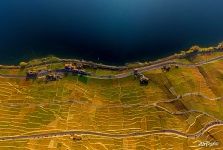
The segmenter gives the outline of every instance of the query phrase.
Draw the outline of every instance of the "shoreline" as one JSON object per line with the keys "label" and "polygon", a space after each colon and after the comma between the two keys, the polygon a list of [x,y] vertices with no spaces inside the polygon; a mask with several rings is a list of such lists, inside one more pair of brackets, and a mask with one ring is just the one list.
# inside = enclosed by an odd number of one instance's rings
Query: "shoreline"
{"label": "shoreline", "polygon": [[189,49],[185,51],[181,51],[172,55],[165,57],[152,61],[146,61],[142,62],[138,61],[125,63],[125,65],[109,65],[86,60],[74,59],[76,58],[72,59],[60,58],[52,56],[40,58],[38,59],[33,59],[27,62],[20,62],[20,64],[16,65],[0,65],[0,69],[18,69],[22,68],[21,63],[26,63],[25,68],[27,69],[33,67],[42,65],[46,65],[58,63],[79,63],[88,67],[93,68],[97,68],[115,70],[125,70],[132,69],[136,67],[143,66],[148,66],[160,63],[177,59],[183,59],[188,57],[192,57],[199,54],[211,53],[214,52],[223,51],[223,42],[221,43],[220,43],[216,46],[212,47],[202,48],[198,46],[193,46]]}

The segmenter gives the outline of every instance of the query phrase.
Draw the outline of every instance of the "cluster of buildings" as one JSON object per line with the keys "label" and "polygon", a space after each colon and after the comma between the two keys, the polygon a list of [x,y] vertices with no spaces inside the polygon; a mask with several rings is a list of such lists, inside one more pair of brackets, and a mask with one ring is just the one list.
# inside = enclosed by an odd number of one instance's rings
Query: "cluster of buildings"
{"label": "cluster of buildings", "polygon": [[63,69],[51,70],[40,70],[36,71],[34,70],[30,71],[32,70],[27,71],[26,76],[26,78],[27,80],[32,79],[44,79],[46,81],[56,81],[63,78],[64,75],[68,73],[72,73],[74,75],[78,75],[76,74],[83,75],[90,75],[90,74],[86,72],[82,69],[84,67],[80,64],[76,64],[76,65],[69,63],[71,64],[65,64]]}
{"label": "cluster of buildings", "polygon": [[164,72],[169,72],[171,68],[170,66],[164,66],[160,69]]}
{"label": "cluster of buildings", "polygon": [[58,72],[53,72],[49,70],[44,71],[42,70],[38,71],[28,71],[26,74],[26,80],[32,79],[36,80],[34,79],[43,79],[44,77],[45,81],[56,81],[63,78],[63,74]]}
{"label": "cluster of buildings", "polygon": [[[164,72],[169,72],[171,68],[171,66],[170,65],[166,66],[167,65],[164,66],[160,69]],[[175,68],[178,69],[180,67],[177,65],[175,65]],[[172,65],[172,67],[173,67],[173,66]]]}
{"label": "cluster of buildings", "polygon": [[146,76],[141,73],[136,69],[135,68],[134,73],[135,78],[139,79],[140,83],[140,85],[148,85],[149,80]]}
{"label": "cluster of buildings", "polygon": [[76,67],[74,64],[70,63],[71,64],[65,64],[64,71],[66,73],[72,73],[74,75],[78,74],[81,75],[90,75],[90,74],[83,70],[83,66],[80,64],[76,64]]}

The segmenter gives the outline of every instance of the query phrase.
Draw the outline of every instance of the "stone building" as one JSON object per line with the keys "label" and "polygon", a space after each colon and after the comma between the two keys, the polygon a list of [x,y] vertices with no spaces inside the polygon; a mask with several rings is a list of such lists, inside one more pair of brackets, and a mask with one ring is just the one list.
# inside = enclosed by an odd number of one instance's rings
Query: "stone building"
{"label": "stone building", "polygon": [[26,76],[26,80],[33,79],[37,79],[38,75],[39,74],[35,71],[27,71]]}
{"label": "stone building", "polygon": [[143,85],[148,85],[149,79],[143,75],[143,76],[140,77],[140,84]]}

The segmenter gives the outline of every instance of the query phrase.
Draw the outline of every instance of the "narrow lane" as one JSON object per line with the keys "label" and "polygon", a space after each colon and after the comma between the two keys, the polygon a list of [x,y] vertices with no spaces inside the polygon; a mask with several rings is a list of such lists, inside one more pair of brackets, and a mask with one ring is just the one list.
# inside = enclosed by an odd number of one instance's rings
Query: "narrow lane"
{"label": "narrow lane", "polygon": [[100,132],[90,131],[80,131],[76,130],[66,131],[57,132],[49,133],[42,133],[40,134],[26,135],[10,136],[0,137],[0,141],[18,140],[33,139],[47,138],[58,137],[74,135],[83,135],[98,136],[108,138],[119,138],[117,139],[123,138],[136,137],[140,137],[152,135],[157,134],[163,134],[180,136],[184,138],[196,139],[197,138],[201,136],[206,132],[212,128],[214,127],[221,126],[223,125],[223,121],[212,121],[214,122],[210,122],[200,130],[197,132],[192,134],[188,134],[180,131],[174,130],[161,130],[153,131],[141,132],[137,132],[122,134],[116,134]]}

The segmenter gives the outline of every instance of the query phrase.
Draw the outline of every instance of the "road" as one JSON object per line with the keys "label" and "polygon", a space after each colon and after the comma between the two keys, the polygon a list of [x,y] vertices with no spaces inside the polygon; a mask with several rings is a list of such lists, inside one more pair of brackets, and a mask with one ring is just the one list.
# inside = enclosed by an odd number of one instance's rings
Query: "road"
{"label": "road", "polygon": [[19,75],[15,75],[5,74],[0,74],[0,78],[16,78],[25,79],[27,77],[25,76]]}
{"label": "road", "polygon": [[[206,61],[202,61],[197,63],[191,64],[187,64],[174,61],[169,60],[155,64],[142,67],[136,68],[135,69],[136,69],[141,73],[152,70],[156,69],[160,69],[162,67],[166,65],[175,65],[187,67],[195,67],[203,65],[216,61],[223,59],[223,56],[219,56],[214,58],[213,58]],[[133,75],[133,71],[134,69],[131,70],[127,72],[115,75],[110,75],[102,76],[94,75],[88,76],[86,77],[97,79],[116,79],[125,78],[130,76]],[[0,77],[5,78],[26,78],[26,76],[18,75],[12,75],[0,74]]]}
{"label": "road", "polygon": [[163,134],[180,136],[184,138],[196,139],[197,138],[201,136],[206,132],[212,128],[214,127],[221,126],[223,125],[223,122],[221,121],[212,121],[214,122],[210,122],[200,130],[198,132],[191,134],[189,134],[175,130],[160,130],[141,132],[137,132],[122,134],[116,134],[100,132],[90,131],[77,131],[79,130],[63,131],[59,132],[43,133],[30,135],[26,135],[10,136],[0,137],[0,141],[19,140],[32,139],[47,138],[58,137],[74,135],[83,135],[98,136],[108,138],[119,138],[117,139],[123,138],[136,137],[140,137],[152,135],[157,134]]}
{"label": "road", "polygon": [[[175,65],[187,67],[195,67],[203,65],[216,61],[223,59],[223,56],[220,56],[213,58],[206,61],[202,61],[197,63],[191,64],[187,64],[174,61],[167,61],[159,63],[152,65],[136,68],[134,68],[136,69],[141,73],[152,70],[159,69],[164,66],[167,65]],[[123,78],[133,75],[133,71],[134,69],[132,69],[131,71],[124,73],[112,76],[113,75],[103,76],[89,76],[90,78],[103,79],[114,79]]]}

